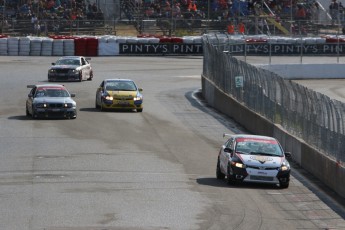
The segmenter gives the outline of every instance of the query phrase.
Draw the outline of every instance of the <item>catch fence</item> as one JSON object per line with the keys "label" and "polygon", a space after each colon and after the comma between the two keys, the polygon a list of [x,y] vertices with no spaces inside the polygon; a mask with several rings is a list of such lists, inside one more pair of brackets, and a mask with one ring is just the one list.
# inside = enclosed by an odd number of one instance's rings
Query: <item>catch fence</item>
{"label": "catch fence", "polygon": [[272,72],[259,68],[228,54],[224,48],[226,46],[213,42],[209,35],[203,35],[203,45],[204,61],[203,76],[212,82],[224,92],[229,95],[242,104],[265,117],[273,123],[281,125],[286,130],[293,135],[302,139],[307,143],[341,163],[345,162],[345,104],[294,82],[283,78]]}

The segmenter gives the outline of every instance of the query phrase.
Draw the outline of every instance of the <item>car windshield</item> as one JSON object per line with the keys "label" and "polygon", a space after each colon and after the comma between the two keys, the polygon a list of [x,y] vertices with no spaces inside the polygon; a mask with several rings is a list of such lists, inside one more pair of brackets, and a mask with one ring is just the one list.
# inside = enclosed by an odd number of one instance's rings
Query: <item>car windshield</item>
{"label": "car windshield", "polygon": [[57,60],[55,64],[58,65],[80,65],[80,61],[77,59],[59,59],[61,60]]}
{"label": "car windshield", "polygon": [[137,89],[134,83],[135,82],[129,81],[113,81],[111,82],[107,82],[105,88],[106,90],[111,91],[136,91]]}
{"label": "car windshield", "polygon": [[66,90],[62,89],[41,89],[36,92],[36,97],[69,97],[69,93]]}
{"label": "car windshield", "polygon": [[257,155],[279,156],[283,156],[283,153],[278,143],[274,141],[270,141],[266,142],[265,141],[261,142],[247,141],[243,141],[241,142],[237,142],[236,147],[236,152],[244,154]]}

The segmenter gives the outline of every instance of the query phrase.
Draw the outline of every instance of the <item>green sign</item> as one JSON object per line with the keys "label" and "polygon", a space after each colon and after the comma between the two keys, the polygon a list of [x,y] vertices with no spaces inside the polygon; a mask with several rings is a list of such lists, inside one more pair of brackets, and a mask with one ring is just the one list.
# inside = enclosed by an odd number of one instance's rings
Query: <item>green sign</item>
{"label": "green sign", "polygon": [[244,87],[243,86],[243,76],[236,76],[235,79],[235,84],[236,88]]}

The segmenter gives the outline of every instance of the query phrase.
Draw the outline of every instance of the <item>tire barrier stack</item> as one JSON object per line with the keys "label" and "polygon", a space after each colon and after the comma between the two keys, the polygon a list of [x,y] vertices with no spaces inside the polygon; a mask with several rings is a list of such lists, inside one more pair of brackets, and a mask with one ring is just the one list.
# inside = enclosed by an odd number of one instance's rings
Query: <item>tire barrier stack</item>
{"label": "tire barrier stack", "polygon": [[26,37],[23,37],[19,39],[19,50],[18,55],[21,56],[30,56],[30,38]]}
{"label": "tire barrier stack", "polygon": [[[143,36],[134,37],[116,36],[111,35],[97,36],[77,36],[23,37],[9,37],[0,35],[0,55],[4,56],[106,56],[129,55],[202,55],[202,36],[167,37]],[[327,55],[337,53],[341,55],[345,55],[345,36],[300,37],[296,38],[290,37],[271,36],[263,35],[253,35],[249,36],[221,34],[207,35],[207,39],[213,44],[230,53],[242,55],[259,55],[271,53],[271,55],[296,55],[302,52],[306,55],[310,54],[315,55]]]}
{"label": "tire barrier stack", "polygon": [[7,39],[8,43],[8,55],[11,56],[18,56],[19,54],[19,38],[17,37],[11,37]]}
{"label": "tire barrier stack", "polygon": [[2,38],[0,38],[0,56],[8,56],[8,38],[4,37]]}
{"label": "tire barrier stack", "polygon": [[164,44],[196,44],[201,45],[201,36],[189,36],[181,38],[177,37],[165,37],[143,36],[138,37],[130,36],[127,37],[123,36],[120,37],[111,35],[99,36],[61,36],[39,37],[30,36],[24,37],[8,37],[0,35],[0,56],[75,56],[114,56],[124,54],[130,54],[121,52],[121,46],[126,44],[139,45],[142,47],[133,47],[130,49],[140,49],[148,45],[153,47],[153,49],[157,49],[157,45]]}

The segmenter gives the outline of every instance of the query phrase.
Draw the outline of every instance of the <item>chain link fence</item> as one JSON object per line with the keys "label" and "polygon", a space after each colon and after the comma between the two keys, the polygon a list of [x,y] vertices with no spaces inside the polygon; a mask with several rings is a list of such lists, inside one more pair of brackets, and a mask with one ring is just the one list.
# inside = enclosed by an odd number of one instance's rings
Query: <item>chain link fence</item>
{"label": "chain link fence", "polygon": [[224,47],[215,42],[207,35],[203,35],[203,43],[204,55],[203,76],[212,82],[224,92],[232,97],[242,104],[265,117],[273,123],[281,125],[286,130],[293,135],[302,139],[307,143],[331,157],[340,162],[345,162],[345,104],[309,89],[292,81],[286,80],[276,74],[266,70],[258,68],[234,57],[225,52]]}

